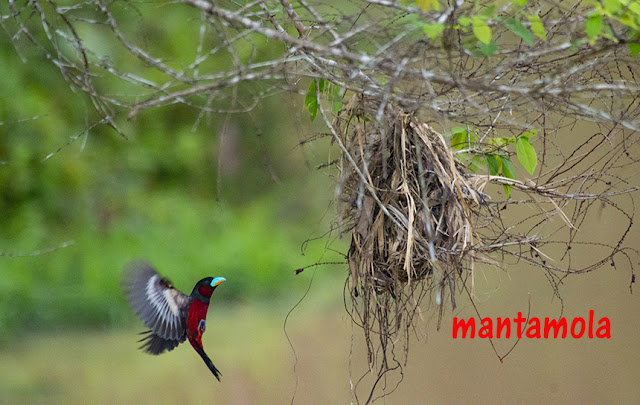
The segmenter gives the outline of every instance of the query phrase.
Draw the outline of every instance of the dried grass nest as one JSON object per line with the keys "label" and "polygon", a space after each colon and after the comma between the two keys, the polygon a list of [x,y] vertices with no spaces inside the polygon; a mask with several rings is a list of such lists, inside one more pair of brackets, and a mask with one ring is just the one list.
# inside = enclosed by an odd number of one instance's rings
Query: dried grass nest
{"label": "dried grass nest", "polygon": [[[404,311],[415,310],[421,297],[413,296],[418,286],[422,292],[435,292],[435,300],[439,305],[448,290],[454,308],[456,284],[473,259],[473,245],[479,241],[473,226],[486,196],[472,185],[444,138],[429,125],[420,121],[414,114],[408,114],[391,107],[386,107],[382,129],[374,120],[379,105],[361,96],[354,96],[339,114],[335,128],[344,150],[339,165],[341,176],[336,193],[341,203],[341,219],[351,233],[351,243],[348,255],[352,299],[364,301],[364,307],[358,310],[362,323],[365,327],[380,316],[375,316],[381,305],[380,296],[390,296],[389,302],[395,302],[395,316],[400,318],[399,304]],[[407,298],[413,298],[414,305],[409,305]],[[389,327],[386,320],[381,328]],[[389,319],[386,313],[382,318]]]}

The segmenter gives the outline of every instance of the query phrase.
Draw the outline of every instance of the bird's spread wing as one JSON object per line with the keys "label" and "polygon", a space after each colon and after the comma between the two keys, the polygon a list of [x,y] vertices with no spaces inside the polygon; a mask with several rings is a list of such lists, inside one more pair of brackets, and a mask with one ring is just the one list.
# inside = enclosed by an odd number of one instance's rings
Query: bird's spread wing
{"label": "bird's spread wing", "polygon": [[135,313],[154,334],[165,340],[176,340],[180,342],[185,340],[187,310],[192,298],[175,289],[169,280],[160,276],[148,263],[139,260],[132,262],[126,266],[123,281],[123,286],[130,304]]}

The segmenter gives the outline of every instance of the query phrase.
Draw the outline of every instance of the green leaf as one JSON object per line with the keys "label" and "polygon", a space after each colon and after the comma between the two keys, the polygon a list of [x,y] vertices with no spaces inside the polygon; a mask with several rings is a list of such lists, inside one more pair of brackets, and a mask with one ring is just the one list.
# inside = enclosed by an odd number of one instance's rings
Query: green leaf
{"label": "green leaf", "polygon": [[467,152],[464,152],[457,155],[458,160],[468,169],[475,173],[481,171],[485,164],[485,158],[481,155],[473,155]]}
{"label": "green leaf", "polygon": [[516,148],[517,156],[519,161],[526,170],[531,174],[533,174],[537,165],[537,155],[533,146],[526,137],[519,137],[516,143]]}
{"label": "green leaf", "polygon": [[337,86],[333,85],[335,86],[331,86],[330,100],[332,104],[332,110],[335,115],[337,115],[342,107],[343,104],[342,99],[342,95],[343,93],[341,87]]}
{"label": "green leaf", "polygon": [[640,15],[640,2],[636,1],[629,5],[629,10],[638,15]]}
{"label": "green leaf", "polygon": [[440,5],[438,1],[439,0],[416,0],[416,4],[417,4],[419,8],[426,12],[428,12],[433,9],[433,10],[438,11],[440,10]]}
{"label": "green leaf", "polygon": [[487,164],[490,175],[498,175],[500,169],[500,165],[496,156],[492,154],[486,156]]}
{"label": "green leaf", "polygon": [[423,26],[423,30],[424,32],[429,38],[434,39],[441,33],[443,32],[444,28],[444,24],[440,23],[441,24],[427,24]]}
{"label": "green leaf", "polygon": [[531,137],[533,137],[537,135],[538,130],[536,129],[532,129],[531,131],[527,132],[524,133],[518,136],[518,138],[523,138],[528,140]]}
{"label": "green leaf", "polygon": [[444,134],[445,138],[446,137],[460,133],[466,132],[468,130],[464,127],[455,127],[449,132]]}
{"label": "green leaf", "polygon": [[467,26],[471,24],[472,23],[472,19],[468,17],[461,17],[458,19],[458,23],[462,26]]}
{"label": "green leaf", "polygon": [[618,0],[604,0],[603,5],[604,3],[604,8],[610,15],[614,15],[618,13],[621,9],[621,2]]}
{"label": "green leaf", "polygon": [[475,136],[473,132],[469,133],[467,130],[463,128],[463,131],[458,132],[454,134],[451,140],[451,145],[452,149],[457,150],[461,150],[469,148],[473,144],[475,143]]}
{"label": "green leaf", "polygon": [[[498,156],[496,160],[501,161],[502,165],[502,173],[503,177],[509,178],[511,179],[515,179],[515,171],[513,165],[507,157],[503,155],[504,156]],[[505,192],[506,197],[509,198],[511,190],[512,190],[512,186],[508,185],[502,185]]]}
{"label": "green leaf", "polygon": [[305,98],[305,108],[307,108],[310,114],[310,118],[311,122],[313,122],[317,114],[318,109],[316,93],[316,79],[312,80],[312,81],[307,94]]}
{"label": "green leaf", "polygon": [[510,193],[512,189],[512,186],[508,185],[503,185],[503,188],[505,192],[507,198],[511,197],[510,196]]}
{"label": "green leaf", "polygon": [[495,42],[491,41],[489,44],[479,43],[479,48],[483,55],[488,56],[490,56],[494,54],[497,49],[497,44],[496,46]]}
{"label": "green leaf", "polygon": [[531,32],[522,24],[522,22],[514,18],[509,18],[504,21],[504,25],[515,34],[522,38],[525,43],[530,46],[533,46],[533,41]]}
{"label": "green leaf", "polygon": [[601,14],[593,14],[589,16],[585,25],[585,31],[591,41],[595,40],[597,36],[601,34],[603,26],[603,18]]}
{"label": "green leaf", "polygon": [[492,146],[499,148],[503,146],[503,145],[507,145],[515,143],[515,138],[513,137],[500,137],[496,138],[493,138],[489,139],[489,144]]}
{"label": "green leaf", "polygon": [[477,155],[476,155],[467,166],[473,173],[477,173],[480,172],[485,162],[483,158],[483,156]]}
{"label": "green leaf", "polygon": [[305,108],[308,108],[312,103],[316,101],[316,93],[315,80],[314,78],[311,82],[309,89],[305,98],[305,102],[304,104]]}
{"label": "green leaf", "polygon": [[502,165],[502,175],[507,178],[514,179],[515,179],[515,170],[512,163],[510,161],[506,156],[501,156],[498,158],[500,158]]}
{"label": "green leaf", "polygon": [[[603,25],[603,27],[601,35],[606,38],[616,43],[620,41],[618,39],[614,34],[609,25]],[[637,29],[637,27],[634,21],[634,27],[631,28]]]}
{"label": "green leaf", "polygon": [[548,40],[547,39],[546,32],[543,24],[539,16],[537,15],[530,15],[532,16],[528,16],[528,19],[531,24],[531,29],[532,33],[544,41]]}
{"label": "green leaf", "polygon": [[473,32],[478,40],[485,44],[489,44],[491,40],[491,29],[483,18],[477,17],[473,17]]}
{"label": "green leaf", "polygon": [[460,132],[454,134],[450,142],[452,149],[457,150],[465,149],[468,145],[468,141],[467,130],[465,129],[464,131]]}
{"label": "green leaf", "polygon": [[505,144],[505,139],[508,139],[506,138],[490,138],[488,141],[489,145],[492,146],[499,148],[500,147]]}
{"label": "green leaf", "polygon": [[640,55],[640,44],[636,43],[629,43],[627,44],[630,51],[631,56],[637,56],[639,53]]}
{"label": "green leaf", "polygon": [[[628,27],[632,28],[636,31],[638,29],[638,25],[636,23],[636,16],[632,15],[632,14],[627,12],[620,16],[619,19],[620,22]],[[604,26],[603,29],[609,28],[609,30],[610,30],[609,26]]]}

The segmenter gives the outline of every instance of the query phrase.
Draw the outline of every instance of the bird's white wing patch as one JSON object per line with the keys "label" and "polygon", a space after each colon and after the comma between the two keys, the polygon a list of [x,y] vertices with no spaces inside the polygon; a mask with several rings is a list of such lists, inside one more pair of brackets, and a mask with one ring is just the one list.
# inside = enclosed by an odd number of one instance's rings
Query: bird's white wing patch
{"label": "bird's white wing patch", "polygon": [[175,297],[171,294],[171,290],[168,289],[163,292],[166,301],[169,306],[169,308],[174,316],[179,316],[179,310],[178,306],[175,301]]}
{"label": "bird's white wing patch", "polygon": [[186,319],[186,309],[190,303],[190,297],[175,289],[169,281],[163,278],[147,263],[141,261],[137,261],[130,264],[125,274],[124,287],[131,305],[138,316],[155,334],[164,339],[178,340],[184,338]]}
{"label": "bird's white wing patch", "polygon": [[[150,318],[143,318],[150,328],[159,335],[175,338],[178,333],[178,329],[181,325],[180,318],[180,309],[175,299],[176,293],[175,289],[165,287],[161,282],[161,278],[157,274],[148,279],[146,289],[146,293],[149,303],[153,308],[150,314]],[[145,320],[149,319],[149,324]]]}

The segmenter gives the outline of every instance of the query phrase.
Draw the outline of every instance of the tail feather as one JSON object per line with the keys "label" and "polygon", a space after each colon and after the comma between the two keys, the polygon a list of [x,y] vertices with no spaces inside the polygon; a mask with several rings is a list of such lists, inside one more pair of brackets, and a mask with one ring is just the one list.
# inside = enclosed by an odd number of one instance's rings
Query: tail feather
{"label": "tail feather", "polygon": [[204,350],[197,342],[193,341],[191,341],[192,345],[196,351],[201,357],[207,366],[211,371],[218,381],[220,381],[221,372],[217,369],[208,356],[204,351]]}

